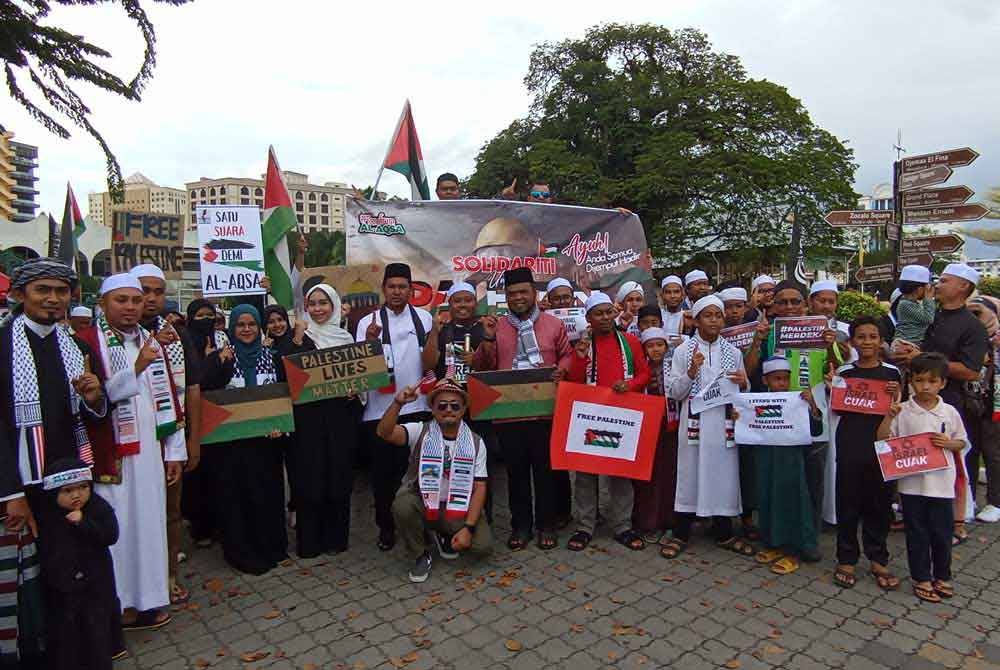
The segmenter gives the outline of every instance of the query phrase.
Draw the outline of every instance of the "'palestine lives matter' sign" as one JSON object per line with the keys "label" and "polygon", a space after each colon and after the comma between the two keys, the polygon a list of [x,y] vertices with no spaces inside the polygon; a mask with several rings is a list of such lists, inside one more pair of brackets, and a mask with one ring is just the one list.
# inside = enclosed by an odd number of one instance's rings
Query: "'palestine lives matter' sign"
{"label": "'palestine lives matter' sign", "polygon": [[209,297],[266,293],[260,282],[264,275],[264,267],[260,210],[253,206],[198,206],[197,213],[202,292],[204,297]]}
{"label": "'palestine lives matter' sign", "polygon": [[299,405],[331,398],[363,393],[389,385],[390,379],[380,340],[370,340],[362,342],[290,355],[283,357],[291,396],[294,404]]}

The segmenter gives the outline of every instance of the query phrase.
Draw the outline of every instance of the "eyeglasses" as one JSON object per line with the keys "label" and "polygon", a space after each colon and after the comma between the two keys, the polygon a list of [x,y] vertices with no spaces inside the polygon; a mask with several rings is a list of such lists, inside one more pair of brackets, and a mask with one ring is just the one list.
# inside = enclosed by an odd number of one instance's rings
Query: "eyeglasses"
{"label": "eyeglasses", "polygon": [[461,403],[454,401],[443,401],[436,403],[435,408],[438,411],[445,411],[450,410],[455,411],[459,411],[463,409]]}
{"label": "eyeglasses", "polygon": [[799,306],[803,304],[804,300],[800,298],[791,298],[789,299],[775,300],[774,305],[793,306]]}
{"label": "eyeglasses", "polygon": [[548,198],[552,195],[550,191],[531,191],[530,193],[532,197],[539,198]]}

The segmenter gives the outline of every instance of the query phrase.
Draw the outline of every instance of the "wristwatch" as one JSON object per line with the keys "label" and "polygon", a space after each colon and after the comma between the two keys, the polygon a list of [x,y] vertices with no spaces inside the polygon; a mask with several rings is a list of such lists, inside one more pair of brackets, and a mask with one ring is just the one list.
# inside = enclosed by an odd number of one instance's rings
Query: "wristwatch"
{"label": "wristwatch", "polygon": [[465,525],[464,523],[464,528],[467,529],[473,536],[475,533],[476,527],[475,525],[466,523]]}

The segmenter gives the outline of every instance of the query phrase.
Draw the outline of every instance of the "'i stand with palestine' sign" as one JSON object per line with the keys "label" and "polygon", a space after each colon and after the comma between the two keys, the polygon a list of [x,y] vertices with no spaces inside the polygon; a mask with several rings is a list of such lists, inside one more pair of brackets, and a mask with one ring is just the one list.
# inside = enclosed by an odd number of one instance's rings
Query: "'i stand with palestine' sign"
{"label": "'i stand with palestine' sign", "polygon": [[197,216],[201,273],[201,286],[204,297],[256,294],[266,293],[260,282],[264,275],[264,267],[260,217],[260,210],[253,206],[198,206]]}

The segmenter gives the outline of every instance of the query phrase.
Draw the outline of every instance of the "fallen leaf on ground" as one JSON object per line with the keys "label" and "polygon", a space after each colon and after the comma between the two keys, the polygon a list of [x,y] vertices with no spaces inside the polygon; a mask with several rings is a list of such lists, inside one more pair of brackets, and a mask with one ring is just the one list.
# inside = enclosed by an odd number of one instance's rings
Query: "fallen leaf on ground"
{"label": "fallen leaf on ground", "polygon": [[218,593],[222,591],[224,587],[222,580],[218,578],[208,579],[204,584],[204,588],[209,591],[213,593]]}
{"label": "fallen leaf on ground", "polygon": [[741,612],[745,612],[749,609],[744,604],[740,603],[736,603],[733,608]]}
{"label": "fallen leaf on ground", "polygon": [[742,663],[737,659],[731,659],[724,664],[725,667],[731,670],[735,670],[741,668]]}
{"label": "fallen leaf on ground", "polygon": [[285,658],[286,656],[286,652],[280,649],[275,652],[274,657],[274,658],[278,659]]}
{"label": "fallen leaf on ground", "polygon": [[588,603],[583,606],[583,608],[587,611],[592,611],[593,609],[593,605],[592,603]]}
{"label": "fallen leaf on ground", "polygon": [[516,571],[508,571],[503,574],[497,582],[497,585],[501,587],[508,587],[512,585],[515,580],[519,577],[519,573]]}
{"label": "fallen leaf on ground", "polygon": [[612,634],[615,636],[633,636],[631,635],[640,636],[646,634],[642,629],[630,625],[614,624],[612,628]]}
{"label": "fallen leaf on ground", "polygon": [[412,663],[418,660],[420,654],[416,651],[412,651],[402,657],[402,660],[406,663]]}
{"label": "fallen leaf on ground", "polygon": [[216,656],[219,657],[224,657],[228,655],[229,651],[226,649],[221,649],[216,652]]}
{"label": "fallen leaf on ground", "polygon": [[516,640],[512,639],[507,639],[505,643],[506,649],[512,652],[517,652],[522,651],[523,647],[522,643]]}
{"label": "fallen leaf on ground", "polygon": [[536,588],[531,586],[527,586],[522,589],[523,594],[524,593],[532,593],[536,591],[537,590]]}
{"label": "fallen leaf on ground", "polygon": [[569,566],[565,564],[559,564],[554,567],[554,569],[559,572],[564,572],[569,570]]}
{"label": "fallen leaf on ground", "polygon": [[203,658],[197,658],[194,663],[196,668],[202,669],[206,668],[210,666],[210,662]]}
{"label": "fallen leaf on ground", "polygon": [[617,596],[611,596],[610,598],[611,602],[615,603],[616,604],[623,604],[626,602],[625,601]]}
{"label": "fallen leaf on ground", "polygon": [[423,626],[414,629],[411,633],[412,636],[422,637],[425,633],[427,629]]}
{"label": "fallen leaf on ground", "polygon": [[662,577],[661,576],[661,580],[665,582],[674,582],[677,578],[673,575],[666,575]]}
{"label": "fallen leaf on ground", "polygon": [[268,657],[270,654],[269,652],[259,651],[249,652],[245,653],[240,656],[240,660],[246,663],[258,661]]}
{"label": "fallen leaf on ground", "polygon": [[351,611],[347,613],[347,617],[345,617],[349,620],[357,619],[360,615],[360,613],[356,611]]}
{"label": "fallen leaf on ground", "polygon": [[282,613],[278,609],[274,609],[265,614],[263,618],[267,620],[272,620],[280,617]]}
{"label": "fallen leaf on ground", "polygon": [[578,586],[576,582],[570,581],[571,582],[567,582],[567,587],[571,590],[575,590],[579,587]]}
{"label": "fallen leaf on ground", "polygon": [[768,637],[772,639],[776,639],[781,637],[783,633],[779,630],[777,629],[773,629],[768,633]]}
{"label": "fallen leaf on ground", "polygon": [[337,585],[342,587],[347,585],[350,584],[350,580],[346,579],[342,579],[337,582]]}
{"label": "fallen leaf on ground", "polygon": [[432,640],[428,639],[422,639],[415,642],[418,647],[426,649],[426,648],[430,648],[433,644]]}
{"label": "fallen leaf on ground", "polygon": [[305,663],[307,664],[303,665],[302,670],[319,670],[319,666],[313,663]]}
{"label": "fallen leaf on ground", "polygon": [[608,660],[612,661],[616,659],[617,659],[617,654],[613,652],[608,652],[607,656]]}
{"label": "fallen leaf on ground", "polygon": [[570,626],[570,630],[575,633],[578,633],[583,632],[584,628],[583,625],[579,624],[573,624]]}
{"label": "fallen leaf on ground", "polygon": [[715,584],[722,586],[724,586],[729,585],[730,581],[730,580],[725,578],[715,579]]}
{"label": "fallen leaf on ground", "polygon": [[768,654],[780,654],[785,652],[784,649],[776,645],[764,645],[763,651]]}
{"label": "fallen leaf on ground", "polygon": [[363,661],[359,660],[353,664],[353,669],[356,670],[366,670],[367,666],[366,665]]}
{"label": "fallen leaf on ground", "polygon": [[882,618],[875,618],[872,622],[876,627],[883,628],[889,628],[892,626],[892,622],[890,620]]}

